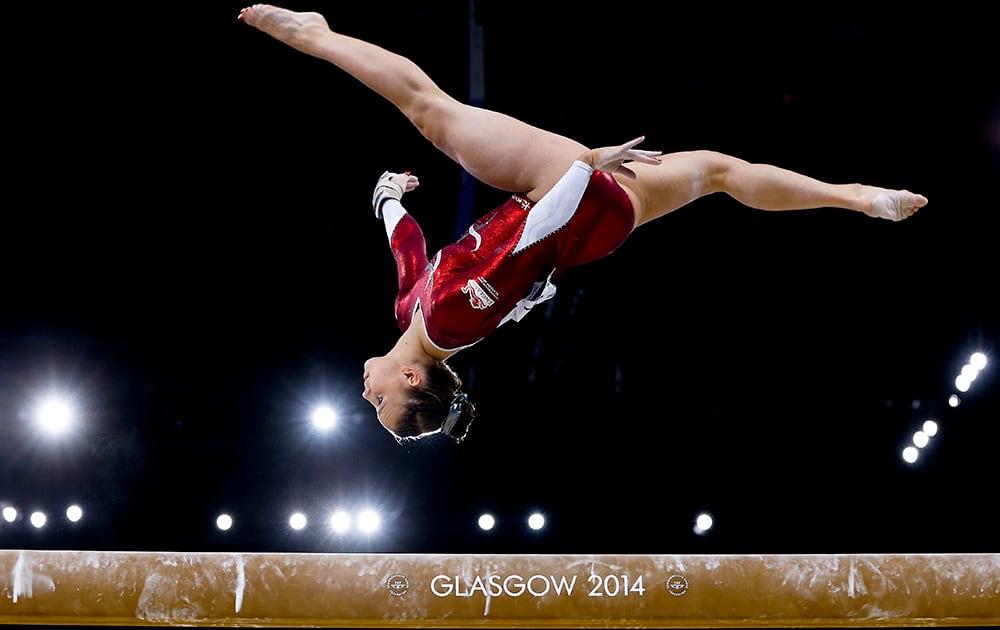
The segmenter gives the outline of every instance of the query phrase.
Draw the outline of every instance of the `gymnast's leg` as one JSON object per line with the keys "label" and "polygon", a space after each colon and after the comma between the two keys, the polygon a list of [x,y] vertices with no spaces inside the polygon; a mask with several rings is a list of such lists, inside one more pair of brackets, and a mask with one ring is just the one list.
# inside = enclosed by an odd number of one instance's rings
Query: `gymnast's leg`
{"label": "gymnast's leg", "polygon": [[410,60],[371,43],[332,31],[322,14],[311,12],[299,13],[265,4],[255,4],[241,11],[239,19],[299,51],[330,62],[394,104],[429,141],[481,181],[499,189],[526,194],[535,201],[554,184],[586,147],[570,139],[535,127],[503,114],[461,103],[442,91],[425,72]]}
{"label": "gymnast's leg", "polygon": [[666,154],[658,166],[638,163],[629,164],[636,176],[632,178],[616,177],[632,198],[636,213],[637,226],[662,216],[700,197],[717,192],[726,193],[743,204],[756,209],[771,211],[801,210],[827,207],[860,211],[870,216],[897,221],[908,218],[927,203],[926,197],[903,190],[894,190],[854,183],[846,184],[831,184],[774,165],[753,163],[718,152],[701,150]]}

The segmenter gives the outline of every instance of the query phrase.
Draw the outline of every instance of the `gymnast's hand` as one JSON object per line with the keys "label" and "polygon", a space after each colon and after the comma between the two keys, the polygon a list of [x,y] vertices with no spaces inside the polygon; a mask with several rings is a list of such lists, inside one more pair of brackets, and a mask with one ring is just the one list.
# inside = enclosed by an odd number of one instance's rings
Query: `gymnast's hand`
{"label": "gymnast's hand", "polygon": [[391,175],[393,176],[389,179],[401,188],[404,193],[411,192],[419,186],[419,179],[408,171],[404,173]]}
{"label": "gymnast's hand", "polygon": [[580,156],[580,160],[591,165],[596,170],[619,174],[631,178],[635,178],[635,173],[624,164],[634,161],[654,165],[660,164],[661,151],[640,150],[632,148],[646,139],[644,135],[618,146],[590,149]]}

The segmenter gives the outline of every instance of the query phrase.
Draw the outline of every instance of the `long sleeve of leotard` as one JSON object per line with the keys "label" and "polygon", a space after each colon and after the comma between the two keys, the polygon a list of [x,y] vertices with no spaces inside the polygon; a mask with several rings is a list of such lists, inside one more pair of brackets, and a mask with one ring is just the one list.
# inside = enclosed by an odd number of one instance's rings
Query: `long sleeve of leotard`
{"label": "long sleeve of leotard", "polygon": [[[518,252],[556,231],[570,221],[580,204],[593,173],[593,167],[581,161],[575,161],[567,172],[530,210],[522,234],[513,252]],[[551,282],[551,274],[542,281],[536,281],[528,294],[517,302],[501,321],[499,326],[510,320],[519,321],[536,305],[552,298],[556,292],[556,286]]]}
{"label": "long sleeve of leotard", "polygon": [[581,201],[594,170],[591,166],[577,159],[562,177],[530,210],[521,236],[512,253],[518,252],[556,231],[570,221]]}
{"label": "long sleeve of leotard", "polygon": [[413,290],[417,280],[428,265],[428,260],[425,238],[418,223],[405,209],[400,202],[394,199],[389,199],[382,204],[383,218],[390,247],[396,263],[398,280],[398,291],[397,302]]}

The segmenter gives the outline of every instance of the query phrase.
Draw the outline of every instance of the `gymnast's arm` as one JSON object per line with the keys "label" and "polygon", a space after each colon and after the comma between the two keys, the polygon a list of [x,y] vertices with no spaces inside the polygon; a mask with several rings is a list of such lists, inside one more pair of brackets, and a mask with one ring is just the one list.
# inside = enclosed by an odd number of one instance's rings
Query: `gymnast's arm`
{"label": "gymnast's arm", "polygon": [[629,177],[634,177],[634,173],[625,165],[628,161],[639,161],[652,164],[659,164],[661,152],[633,149],[645,138],[641,136],[621,145],[591,149],[583,153],[570,167],[566,174],[530,209],[524,230],[514,252],[520,251],[554,232],[566,224],[572,217],[581,201],[592,174],[596,170],[619,174]]}
{"label": "gymnast's arm", "polygon": [[377,183],[373,200],[376,216],[381,216],[390,248],[396,262],[398,281],[398,295],[401,296],[412,289],[417,279],[428,264],[426,241],[419,224],[406,210],[401,203],[402,193],[413,191],[419,184],[417,177],[408,173],[394,174],[387,172]]}

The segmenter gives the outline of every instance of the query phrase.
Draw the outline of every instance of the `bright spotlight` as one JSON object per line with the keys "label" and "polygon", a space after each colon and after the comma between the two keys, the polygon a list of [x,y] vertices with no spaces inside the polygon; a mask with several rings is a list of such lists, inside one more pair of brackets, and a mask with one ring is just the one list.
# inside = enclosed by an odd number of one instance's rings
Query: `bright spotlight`
{"label": "bright spotlight", "polygon": [[289,519],[289,524],[292,529],[297,530],[301,530],[307,525],[307,520],[306,515],[300,512],[296,512],[291,515]]}
{"label": "bright spotlight", "polygon": [[333,408],[327,405],[319,405],[312,411],[311,419],[313,426],[320,431],[328,431],[336,425],[337,417],[336,413]]}
{"label": "bright spotlight", "polygon": [[66,510],[66,516],[69,521],[74,522],[78,522],[82,517],[83,513],[82,508],[78,505],[69,505]]}
{"label": "bright spotlight", "polygon": [[65,399],[55,395],[51,395],[40,402],[36,411],[36,421],[45,432],[54,435],[65,433],[73,423],[74,415],[72,405]]}
{"label": "bright spotlight", "polygon": [[711,515],[707,513],[701,513],[696,517],[694,531],[697,534],[702,535],[708,532],[713,526],[714,521]]}
{"label": "bright spotlight", "polygon": [[915,463],[919,456],[919,452],[917,448],[913,446],[908,446],[903,449],[902,454],[903,459],[908,463]]}
{"label": "bright spotlight", "polygon": [[336,533],[341,534],[346,532],[350,529],[351,523],[351,518],[348,512],[341,510],[337,510],[330,515],[328,523],[331,530]]}
{"label": "bright spotlight", "polygon": [[967,364],[962,367],[960,372],[961,376],[968,380],[970,383],[974,381],[979,374],[979,370],[974,367],[970,364]]}
{"label": "bright spotlight", "polygon": [[380,524],[380,520],[376,512],[372,510],[363,510],[358,516],[358,526],[361,531],[365,533],[371,533],[377,530]]}
{"label": "bright spotlight", "polygon": [[985,354],[981,352],[974,352],[970,357],[970,364],[978,371],[980,371],[986,367],[987,363],[987,358]]}
{"label": "bright spotlight", "polygon": [[478,524],[481,529],[485,531],[492,530],[495,525],[495,519],[492,515],[487,513],[480,516],[478,520]]}
{"label": "bright spotlight", "polygon": [[5,506],[2,511],[2,517],[6,522],[11,523],[15,521],[17,517],[18,513],[15,507],[9,506]]}
{"label": "bright spotlight", "polygon": [[927,419],[923,424],[923,432],[929,436],[933,436],[937,434],[938,430],[938,425],[936,421],[932,419]]}
{"label": "bright spotlight", "polygon": [[45,526],[47,519],[46,515],[40,511],[34,511],[30,516],[30,523],[36,528],[41,528]]}
{"label": "bright spotlight", "polygon": [[923,431],[916,431],[913,436],[912,439],[913,444],[918,448],[922,448],[926,447],[929,442],[929,436]]}
{"label": "bright spotlight", "polygon": [[530,515],[528,519],[528,525],[531,529],[535,530],[539,530],[544,527],[545,523],[545,519],[542,514],[537,512]]}
{"label": "bright spotlight", "polygon": [[228,514],[223,513],[216,517],[216,525],[218,529],[223,531],[227,531],[231,529],[233,525],[233,518]]}

